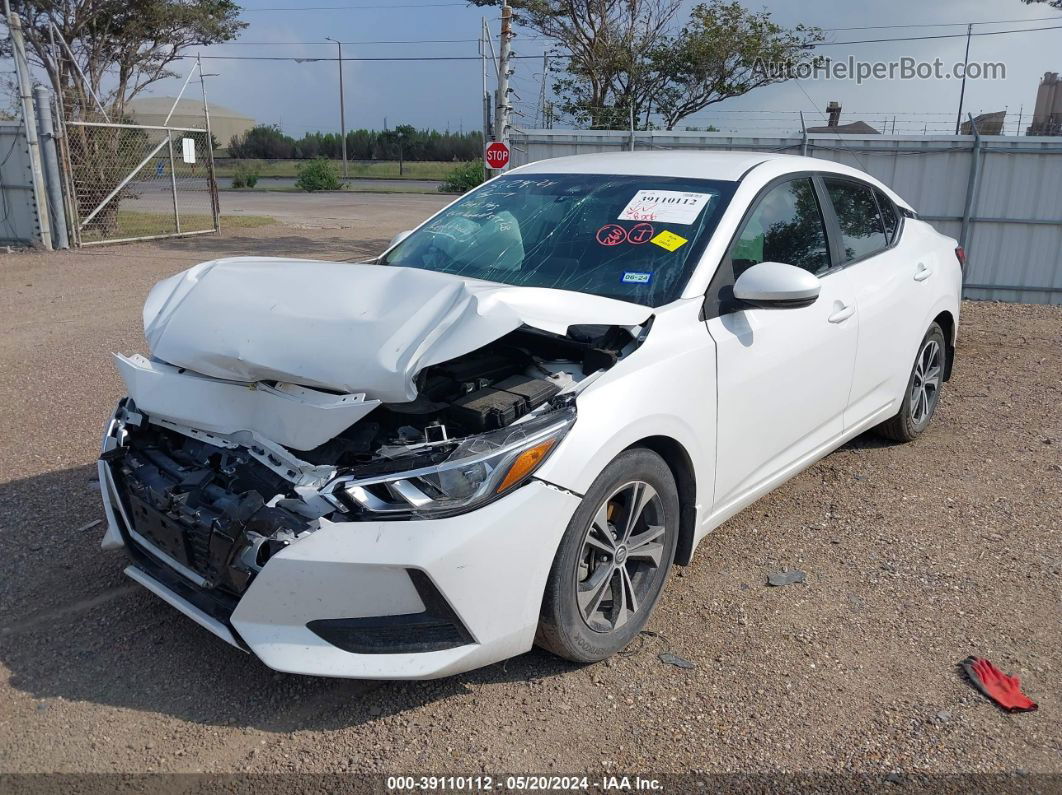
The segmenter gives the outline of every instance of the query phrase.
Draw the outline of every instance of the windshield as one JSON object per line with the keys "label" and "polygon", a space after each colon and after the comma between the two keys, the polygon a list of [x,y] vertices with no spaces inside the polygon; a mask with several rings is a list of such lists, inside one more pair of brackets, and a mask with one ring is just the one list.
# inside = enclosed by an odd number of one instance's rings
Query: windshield
{"label": "windshield", "polygon": [[736,182],[679,178],[585,174],[515,174],[494,180],[453,204],[404,240],[380,261],[384,264],[412,267],[514,285],[566,289],[658,307],[678,297],[736,187]]}

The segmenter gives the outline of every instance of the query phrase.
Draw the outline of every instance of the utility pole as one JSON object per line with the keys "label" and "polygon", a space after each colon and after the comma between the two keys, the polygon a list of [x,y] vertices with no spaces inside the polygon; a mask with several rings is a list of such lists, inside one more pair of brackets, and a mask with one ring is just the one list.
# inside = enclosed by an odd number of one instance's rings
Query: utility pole
{"label": "utility pole", "polygon": [[[496,117],[496,139],[509,146],[510,118],[511,107],[509,103],[509,86],[512,30],[512,9],[509,5],[507,0],[503,0],[501,11],[501,27],[499,55],[498,91]],[[506,166],[502,171],[508,170]]]}
{"label": "utility pole", "polygon": [[69,243],[56,142],[56,136],[52,113],[51,92],[42,85],[37,85],[35,90],[39,139],[44,171],[54,247],[62,249],[69,249]]}
{"label": "utility pole", "polygon": [[[490,91],[488,85],[488,60],[487,56],[488,46],[493,50],[490,40],[489,27],[485,16],[481,20],[481,32],[479,44],[481,58],[482,76],[482,91],[480,99],[483,114],[482,125],[482,143],[485,153],[485,148],[492,139],[491,124],[491,107],[492,103]],[[483,181],[490,179],[490,170],[487,166],[484,156]]]}
{"label": "utility pole", "polygon": [[546,102],[547,90],[546,90],[549,65],[548,62],[548,53],[543,53],[542,78],[540,89],[539,106],[542,115],[541,125],[542,129],[546,127]]}
{"label": "utility pole", "polygon": [[964,63],[964,67],[957,116],[955,126],[955,136],[960,133],[966,83],[966,73],[968,69],[970,45],[971,41],[973,23],[969,23],[967,27],[967,36]]}
{"label": "utility pole", "polygon": [[47,250],[53,250],[51,226],[36,119],[34,110],[30,79],[30,67],[26,57],[21,20],[18,14],[10,12],[5,1],[9,32],[18,85],[19,98],[23,129],[25,134],[29,156],[31,177],[33,184],[33,198],[38,221],[42,247]]}
{"label": "utility pole", "polygon": [[345,111],[344,92],[342,43],[339,41],[330,37],[325,37],[327,41],[332,41],[338,45],[339,89],[339,103],[341,130],[341,138],[343,169],[343,175],[345,179],[349,177],[347,151],[347,144],[345,122]]}

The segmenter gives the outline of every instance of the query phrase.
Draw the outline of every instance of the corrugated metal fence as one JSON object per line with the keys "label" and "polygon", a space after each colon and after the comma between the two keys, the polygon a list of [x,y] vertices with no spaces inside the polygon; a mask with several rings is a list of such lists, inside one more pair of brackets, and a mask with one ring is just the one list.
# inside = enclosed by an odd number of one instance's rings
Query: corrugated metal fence
{"label": "corrugated metal fence", "polygon": [[1062,137],[845,135],[814,134],[785,137],[746,137],[720,133],[527,130],[511,134],[513,166],[551,157],[631,149],[642,150],[739,150],[806,154],[850,165],[868,172],[893,188],[942,232],[963,241],[969,257],[965,294],[967,298],[1062,304]]}
{"label": "corrugated metal fence", "polygon": [[41,229],[35,201],[33,174],[30,167],[29,150],[23,126],[20,121],[0,121],[0,245],[21,246],[37,245],[41,239]]}

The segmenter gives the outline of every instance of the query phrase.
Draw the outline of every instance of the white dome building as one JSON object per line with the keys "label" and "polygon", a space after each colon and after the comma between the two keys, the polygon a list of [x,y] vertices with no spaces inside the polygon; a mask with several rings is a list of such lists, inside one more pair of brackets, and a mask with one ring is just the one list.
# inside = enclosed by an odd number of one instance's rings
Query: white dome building
{"label": "white dome building", "polygon": [[[220,147],[227,147],[232,137],[244,133],[255,125],[254,119],[220,105],[209,103],[211,130]],[[127,114],[138,123],[146,125],[162,126],[174,102],[174,97],[139,97],[131,101],[127,107]],[[204,127],[203,105],[200,98],[181,98],[168,123],[173,126],[200,128]]]}

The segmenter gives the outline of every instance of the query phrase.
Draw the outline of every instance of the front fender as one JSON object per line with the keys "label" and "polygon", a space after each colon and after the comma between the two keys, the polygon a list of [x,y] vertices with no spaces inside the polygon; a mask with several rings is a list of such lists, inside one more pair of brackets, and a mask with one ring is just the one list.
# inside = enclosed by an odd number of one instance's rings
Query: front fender
{"label": "front fender", "polygon": [[577,399],[578,421],[555,452],[536,473],[536,477],[583,495],[603,469],[622,451],[650,437],[669,437],[684,448],[693,464],[697,506],[711,506],[714,488],[716,401],[716,367],[715,344],[697,315],[700,301],[684,301],[658,314],[644,343],[591,384]]}

